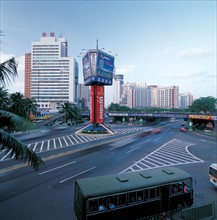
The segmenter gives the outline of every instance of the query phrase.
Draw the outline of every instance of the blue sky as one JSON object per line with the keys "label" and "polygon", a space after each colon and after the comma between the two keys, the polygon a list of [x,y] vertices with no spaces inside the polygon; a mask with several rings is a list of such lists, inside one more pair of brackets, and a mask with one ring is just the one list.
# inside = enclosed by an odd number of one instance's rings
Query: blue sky
{"label": "blue sky", "polygon": [[[8,88],[10,92],[24,91],[24,54],[31,51],[31,43],[40,40],[42,32],[55,32],[57,37],[61,35],[68,40],[69,50],[69,56],[73,56],[79,62],[79,82],[83,83],[81,60],[78,56],[83,49],[92,49],[96,47],[96,39],[99,38],[99,49],[104,48],[114,54],[119,54],[115,57],[116,73],[123,74],[125,82],[142,82],[148,85],[153,85],[166,86],[175,85],[179,86],[180,92],[191,92],[195,98],[210,96],[216,97],[217,93],[216,86],[217,82],[216,67],[216,9],[217,5],[216,1],[189,1],[185,0],[181,1],[94,1],[10,1],[1,0],[0,6],[1,14],[0,21],[0,29],[4,31],[4,36],[1,37],[1,62],[9,57],[14,56],[19,62],[19,78],[11,85]],[[111,104],[113,93],[113,86],[107,86],[105,95],[106,105]]]}

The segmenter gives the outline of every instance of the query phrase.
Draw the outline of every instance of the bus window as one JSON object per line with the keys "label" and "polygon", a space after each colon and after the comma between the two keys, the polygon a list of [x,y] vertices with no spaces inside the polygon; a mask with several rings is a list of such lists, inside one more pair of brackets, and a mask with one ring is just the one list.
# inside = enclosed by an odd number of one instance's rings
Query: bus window
{"label": "bus window", "polygon": [[145,191],[145,199],[149,199],[149,190],[147,188]]}
{"label": "bus window", "polygon": [[156,189],[156,197],[160,197],[160,191],[158,186]]}
{"label": "bus window", "polygon": [[179,192],[183,192],[183,183],[181,182],[180,181],[177,185],[177,191]]}
{"label": "bus window", "polygon": [[109,209],[112,209],[117,207],[117,202],[118,198],[116,194],[115,196],[110,196],[109,201]]}
{"label": "bus window", "polygon": [[150,191],[150,199],[155,198],[155,188],[151,188]]}
{"label": "bus window", "polygon": [[191,181],[189,180],[184,181],[184,182],[183,186],[184,184],[183,189],[184,193],[190,192],[191,190]]}
{"label": "bus window", "polygon": [[89,212],[93,212],[97,211],[99,206],[98,201],[98,199],[93,199],[95,200],[89,200],[88,206],[89,208]]}
{"label": "bus window", "polygon": [[107,209],[108,209],[108,199],[106,198],[100,198],[99,201],[98,211],[103,211]]}
{"label": "bus window", "polygon": [[172,194],[180,193],[183,192],[183,182],[178,182],[180,183],[172,184]]}
{"label": "bus window", "polygon": [[178,192],[178,184],[172,184],[172,194],[174,194]]}
{"label": "bus window", "polygon": [[133,203],[136,202],[136,192],[133,192],[129,193],[129,203]]}
{"label": "bus window", "polygon": [[119,206],[127,205],[126,204],[126,194],[120,194],[119,197]]}
{"label": "bus window", "polygon": [[140,191],[138,191],[137,194],[137,201],[143,201],[144,199],[144,191],[142,190]]}

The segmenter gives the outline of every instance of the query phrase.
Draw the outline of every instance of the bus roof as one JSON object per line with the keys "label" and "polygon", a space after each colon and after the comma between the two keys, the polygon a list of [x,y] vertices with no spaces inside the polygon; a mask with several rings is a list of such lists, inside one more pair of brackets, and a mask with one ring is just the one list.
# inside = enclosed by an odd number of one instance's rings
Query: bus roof
{"label": "bus roof", "polygon": [[143,188],[155,186],[178,181],[185,179],[191,178],[192,176],[186,172],[178,168],[174,167],[161,167],[163,168],[158,168],[147,170],[138,171],[122,173],[110,175],[100,176],[81,179],[78,179],[77,182],[82,192],[83,196],[87,198],[90,197],[100,196],[108,194],[114,194],[133,190]]}
{"label": "bus roof", "polygon": [[217,163],[213,163],[209,166],[211,167],[216,170],[217,170]]}

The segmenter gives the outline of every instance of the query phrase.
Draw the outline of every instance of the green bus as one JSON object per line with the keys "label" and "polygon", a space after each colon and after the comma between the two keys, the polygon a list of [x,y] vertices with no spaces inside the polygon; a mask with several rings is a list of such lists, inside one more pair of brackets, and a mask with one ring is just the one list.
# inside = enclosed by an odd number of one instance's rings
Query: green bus
{"label": "green bus", "polygon": [[164,167],[162,168],[158,168],[146,170],[109,175],[87,178],[76,180],[74,192],[74,210],[77,220],[113,220],[117,219],[134,220],[144,217],[174,210],[181,207],[191,206],[193,203],[193,191],[192,176],[188,173],[176,167]]}

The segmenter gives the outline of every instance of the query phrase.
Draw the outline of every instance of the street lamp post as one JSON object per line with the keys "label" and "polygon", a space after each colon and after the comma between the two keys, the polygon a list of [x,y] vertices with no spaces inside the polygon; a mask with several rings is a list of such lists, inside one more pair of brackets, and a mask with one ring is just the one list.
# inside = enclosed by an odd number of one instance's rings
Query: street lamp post
{"label": "street lamp post", "polygon": [[39,68],[38,70],[38,74],[37,87],[37,100],[39,104]]}

